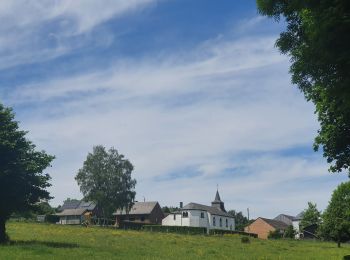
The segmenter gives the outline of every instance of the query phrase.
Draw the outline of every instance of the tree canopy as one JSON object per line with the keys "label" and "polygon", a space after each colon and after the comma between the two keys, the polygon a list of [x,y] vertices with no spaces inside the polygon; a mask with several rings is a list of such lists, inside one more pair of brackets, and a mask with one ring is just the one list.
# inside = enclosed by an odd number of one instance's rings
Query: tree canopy
{"label": "tree canopy", "polygon": [[235,230],[242,231],[244,231],[244,227],[249,224],[248,218],[244,216],[242,212],[237,212],[234,210],[229,210],[228,213],[229,214],[233,216],[235,220]]}
{"label": "tree canopy", "polygon": [[327,208],[323,214],[323,222],[321,226],[321,236],[326,239],[330,239],[337,242],[339,247],[341,242],[345,242],[350,240],[350,182],[346,182],[339,185],[332,195],[331,199]]}
{"label": "tree canopy", "polygon": [[77,181],[81,191],[84,195],[84,199],[93,201],[98,203],[98,207],[102,210],[103,215],[109,218],[116,209],[124,209],[128,210],[131,206],[134,200],[136,194],[134,190],[136,184],[136,180],[132,178],[131,174],[133,170],[133,166],[130,161],[124,158],[124,155],[118,153],[118,151],[112,147],[107,151],[104,146],[99,145],[93,147],[93,152],[88,154],[87,158],[84,162],[83,167],[78,172],[75,178]]}
{"label": "tree canopy", "polygon": [[4,242],[8,239],[5,228],[5,224],[12,213],[24,212],[35,209],[39,200],[50,199],[49,193],[46,189],[50,186],[49,181],[51,177],[43,172],[50,164],[54,157],[46,154],[44,151],[35,151],[35,145],[26,138],[27,132],[19,130],[18,122],[14,120],[14,114],[10,108],[6,108],[0,103],[0,242]]}
{"label": "tree canopy", "polygon": [[297,85],[304,94],[307,100],[314,103],[320,124],[320,128],[314,143],[314,150],[323,149],[323,155],[331,165],[329,171],[338,172],[345,170],[350,174],[350,56],[350,1],[346,0],[292,0],[288,1],[282,0],[257,0],[258,9],[261,14],[275,18],[277,21],[284,17],[287,25],[286,30],[281,33],[276,45],[282,53],[290,56],[291,64],[290,71],[292,75],[292,82]]}
{"label": "tree canopy", "polygon": [[319,225],[320,224],[321,214],[319,210],[318,212],[317,205],[311,202],[308,202],[308,208],[303,211],[303,215],[301,220],[300,223],[300,227],[302,231],[304,228],[313,224],[315,224]]}

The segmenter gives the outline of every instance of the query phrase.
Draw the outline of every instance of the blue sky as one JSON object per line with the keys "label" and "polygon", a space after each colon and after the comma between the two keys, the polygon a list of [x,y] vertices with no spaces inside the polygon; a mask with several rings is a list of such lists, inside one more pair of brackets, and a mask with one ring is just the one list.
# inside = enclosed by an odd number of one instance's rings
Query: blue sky
{"label": "blue sky", "polygon": [[180,201],[208,204],[214,197],[217,183],[227,209],[244,210],[249,206],[252,217],[273,217],[280,213],[297,214],[306,207],[308,201],[316,202],[321,209],[325,207],[333,189],[342,181],[348,179],[345,174],[332,175],[327,172],[327,165],[321,154],[312,152],[312,144],[318,125],[312,104],[306,102],[296,87],[291,85],[288,72],[289,60],[274,48],[274,42],[285,25],[257,15],[255,1],[165,0],[34,1],[15,0],[0,2],[0,101],[6,105],[13,107],[22,128],[29,131],[28,136],[38,147],[57,157],[49,171],[52,178],[52,204],[58,205],[67,197],[82,198],[74,177],[93,145],[113,146],[131,160],[135,167],[134,176],[137,180],[137,199],[157,200],[163,205],[176,206]]}

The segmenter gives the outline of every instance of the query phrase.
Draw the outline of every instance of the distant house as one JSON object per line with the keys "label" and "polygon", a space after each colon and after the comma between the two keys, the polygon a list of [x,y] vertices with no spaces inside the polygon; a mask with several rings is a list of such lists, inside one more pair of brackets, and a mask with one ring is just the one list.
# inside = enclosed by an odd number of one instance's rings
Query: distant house
{"label": "distant house", "polygon": [[64,203],[64,205],[60,207],[60,212],[56,214],[59,218],[59,220],[58,224],[65,224],[76,225],[81,224],[85,221],[98,214],[98,209],[96,203],[92,202],[80,201],[71,201]]}
{"label": "distant house", "polygon": [[279,230],[283,232],[287,229],[289,225],[281,221],[272,219],[263,218],[259,217],[254,222],[249,225],[245,227],[245,232],[254,233],[258,235],[258,238],[265,239],[269,238],[268,237],[269,233],[274,231]]}
{"label": "distant house", "polygon": [[135,202],[129,212],[125,212],[127,211],[125,209],[121,210],[117,210],[113,215],[116,216],[116,225],[120,225],[122,223],[131,222],[141,224],[161,224],[163,217],[164,219],[164,214],[158,202],[154,201],[152,202]]}
{"label": "distant house", "polygon": [[294,222],[295,218],[296,217],[284,214],[281,214],[279,215],[273,219],[276,220],[286,223],[288,225],[293,225],[293,220]]}
{"label": "distant house", "polygon": [[227,213],[224,206],[224,202],[220,198],[219,193],[217,190],[215,198],[211,205],[211,206],[204,205],[196,203],[190,203],[184,206],[185,207],[180,206],[180,210],[169,214],[169,215],[162,220],[162,225],[169,226],[182,226],[201,227],[205,227],[209,230],[210,229],[235,230],[235,222],[234,217]]}

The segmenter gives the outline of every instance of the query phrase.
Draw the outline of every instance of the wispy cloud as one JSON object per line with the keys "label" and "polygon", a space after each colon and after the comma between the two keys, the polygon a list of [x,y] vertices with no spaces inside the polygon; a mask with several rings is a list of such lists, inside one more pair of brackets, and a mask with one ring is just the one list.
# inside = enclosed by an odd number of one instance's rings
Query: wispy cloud
{"label": "wispy cloud", "polygon": [[[3,94],[9,104],[22,111],[18,116],[24,129],[28,129],[30,136],[38,146],[57,156],[52,169],[54,203],[58,204],[66,197],[81,196],[73,178],[94,144],[114,146],[135,164],[135,176],[138,180],[137,191],[139,195],[169,205],[188,200],[204,203],[210,202],[219,183],[228,208],[244,209],[249,206],[254,208],[254,215],[273,216],[276,212],[288,210],[298,213],[303,203],[313,199],[324,206],[327,196],[321,196],[319,189],[311,184],[314,194],[305,191],[309,178],[317,180],[319,186],[327,178],[326,165],[319,156],[290,155],[282,152],[295,147],[309,148],[318,125],[315,118],[312,105],[305,102],[303,97],[290,83],[288,72],[288,61],[274,49],[275,35],[252,36],[248,32],[252,27],[255,31],[261,19],[245,21],[240,25],[247,33],[238,38],[231,32],[205,40],[190,49],[174,52],[162,52],[158,55],[138,57],[121,57],[108,67],[96,68],[92,65],[90,70],[43,80],[35,80],[30,83],[13,86],[12,91]],[[89,11],[82,12],[81,25],[76,21],[75,33],[82,33],[112,16],[118,15],[119,10],[111,14],[109,10],[87,23]],[[58,17],[57,13],[64,13],[79,17],[80,11],[64,11],[71,5],[64,6],[52,11]],[[128,10],[137,6],[138,1],[122,2],[126,5],[121,10]],[[322,190],[328,192],[335,186],[333,182]],[[151,1],[142,1],[145,5]],[[286,201],[292,203],[286,207]]]}
{"label": "wispy cloud", "polygon": [[[131,12],[139,10],[157,2],[157,0],[121,0],[85,1],[81,0],[69,1],[70,0],[56,1],[39,0],[35,1],[15,0],[4,0],[0,2],[0,53],[2,58],[0,64],[0,69],[2,69],[22,64],[40,62],[55,58],[69,53],[73,50],[80,48],[88,42],[98,43],[97,38],[95,40],[89,33],[103,22],[123,16]],[[102,37],[101,33],[94,33],[94,36],[98,35]]]}

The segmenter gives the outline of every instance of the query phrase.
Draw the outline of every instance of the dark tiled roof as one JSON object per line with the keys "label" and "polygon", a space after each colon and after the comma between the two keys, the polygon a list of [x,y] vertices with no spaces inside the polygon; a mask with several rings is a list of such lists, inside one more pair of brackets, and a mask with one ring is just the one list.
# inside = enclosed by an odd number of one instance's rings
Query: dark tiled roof
{"label": "dark tiled roof", "polygon": [[64,203],[63,206],[60,207],[60,210],[63,211],[67,209],[85,209],[91,211],[93,211],[96,207],[96,203],[95,203],[91,201],[86,201],[80,200],[82,201],[69,201]]}
{"label": "dark tiled roof", "polygon": [[273,227],[277,229],[284,230],[288,228],[288,225],[285,223],[281,221],[270,219],[264,218],[260,218],[263,220],[267,223]]}
{"label": "dark tiled roof", "polygon": [[289,215],[283,214],[281,214],[279,215],[273,219],[275,220],[279,220],[280,217],[284,217],[290,220],[291,221],[295,220],[296,218],[296,217]]}
{"label": "dark tiled roof", "polygon": [[80,202],[81,201],[67,201],[60,207],[60,211],[61,209],[62,211],[68,209],[75,209],[79,206]]}
{"label": "dark tiled roof", "polygon": [[[135,202],[128,214],[131,215],[137,215],[150,214],[154,208],[154,207],[159,203],[155,201],[153,202]],[[121,210],[117,210],[113,215],[126,215],[126,213],[125,209]]]}
{"label": "dark tiled roof", "polygon": [[234,218],[231,215],[223,211],[216,207],[208,206],[200,204],[194,203],[190,203],[186,205],[181,209],[184,210],[198,210],[207,211],[212,214],[222,216]]}

